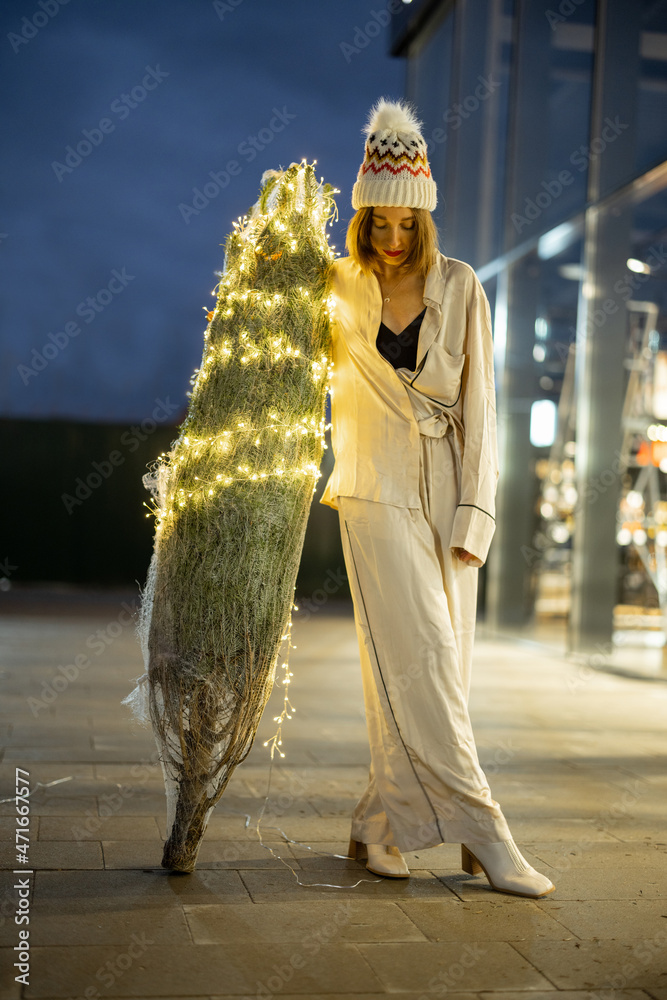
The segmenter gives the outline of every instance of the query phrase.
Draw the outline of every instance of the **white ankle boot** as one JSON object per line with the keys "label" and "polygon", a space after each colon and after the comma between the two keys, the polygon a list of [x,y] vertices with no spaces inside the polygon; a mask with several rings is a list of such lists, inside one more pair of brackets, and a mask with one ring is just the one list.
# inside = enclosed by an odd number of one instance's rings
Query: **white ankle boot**
{"label": "white ankle boot", "polygon": [[395,846],[381,844],[377,845],[371,844],[366,845],[351,838],[348,852],[349,856],[357,860],[367,858],[366,868],[373,873],[391,877],[406,877],[410,875],[410,871],[399,849]]}
{"label": "white ankle boot", "polygon": [[462,844],[462,868],[467,874],[474,875],[483,871],[494,890],[527,897],[538,898],[551,893],[556,888],[549,879],[531,867],[521,854],[513,839],[490,844]]}

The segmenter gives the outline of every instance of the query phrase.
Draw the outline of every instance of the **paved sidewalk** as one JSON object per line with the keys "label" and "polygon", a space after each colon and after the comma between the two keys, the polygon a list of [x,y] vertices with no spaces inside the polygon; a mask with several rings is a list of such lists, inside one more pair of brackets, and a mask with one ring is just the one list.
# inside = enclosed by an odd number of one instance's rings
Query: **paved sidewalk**
{"label": "paved sidewalk", "polygon": [[[347,851],[350,812],[366,781],[368,754],[356,639],[350,608],[329,603],[320,612],[294,620],[291,697],[297,713],[284,727],[284,758],[275,762],[260,843],[254,827],[268,788],[269,755],[262,743],[273,735],[284,690],[277,684],[250,756],[236,771],[209,824],[194,874],[177,876],[160,868],[165,825],[165,795],[151,731],[136,726],[122,701],[143,669],[140,651],[121,603],[135,599],[132,593],[31,603],[7,602],[0,620],[3,760],[0,771],[0,797],[13,796],[16,767],[28,772],[31,787],[28,866],[18,865],[14,845],[17,824],[14,800],[1,803],[2,865],[0,892],[1,998],[103,998],[278,997],[282,1000],[372,1000],[389,994],[408,1000],[446,995],[449,1000],[647,1000],[667,1000],[667,790],[665,728],[667,685],[581,669],[534,647],[478,632],[471,709],[482,763],[524,855],[557,884],[555,893],[538,902],[492,892],[483,878],[462,874],[458,845],[447,845],[406,856],[413,874],[409,880],[376,879],[362,864],[333,857]],[[29,986],[14,983],[20,931],[29,927]],[[18,906],[29,907],[30,925],[13,921]],[[18,881],[27,883],[30,895],[20,901]],[[77,656],[87,657],[90,665],[76,669]]]}

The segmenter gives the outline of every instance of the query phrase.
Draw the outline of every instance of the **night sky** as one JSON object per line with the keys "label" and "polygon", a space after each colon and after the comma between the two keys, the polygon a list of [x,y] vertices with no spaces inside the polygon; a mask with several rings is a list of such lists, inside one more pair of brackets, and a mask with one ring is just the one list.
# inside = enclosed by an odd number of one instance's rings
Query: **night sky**
{"label": "night sky", "polygon": [[363,28],[386,3],[249,0],[147,0],[72,0],[58,5],[58,0],[4,1],[1,14],[2,154],[3,206],[0,218],[0,253],[3,259],[0,394],[2,417],[129,423],[149,417],[159,400],[178,405],[173,420],[184,416],[189,379],[201,358],[205,317],[223,260],[222,245],[234,222],[257,199],[262,171],[316,158],[318,173],[338,189],[339,222],[330,233],[338,251],[343,249],[344,228],[351,215],[350,194],[363,153],[362,127],[377,97],[404,95],[405,61],[388,56],[388,28],[368,37]]}

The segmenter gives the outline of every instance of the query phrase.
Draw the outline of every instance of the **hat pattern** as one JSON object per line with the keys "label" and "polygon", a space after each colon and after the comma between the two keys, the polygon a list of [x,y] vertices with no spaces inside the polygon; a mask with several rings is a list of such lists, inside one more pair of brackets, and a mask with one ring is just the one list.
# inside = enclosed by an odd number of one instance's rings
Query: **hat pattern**
{"label": "hat pattern", "polygon": [[364,162],[361,167],[362,176],[371,170],[376,175],[385,170],[396,176],[405,170],[415,177],[422,173],[425,177],[430,177],[431,173],[427,158],[425,142],[411,139],[406,143],[396,138],[391,142],[391,132],[388,137],[381,139],[374,133],[369,136],[366,145],[366,154]]}
{"label": "hat pattern", "polygon": [[353,188],[352,203],[355,209],[366,206],[408,207],[434,209],[437,202],[437,189],[431,173],[427,155],[427,145],[421,134],[421,125],[410,106],[404,102],[390,102],[382,97],[371,111],[366,131],[365,157],[359,169],[357,180]]}

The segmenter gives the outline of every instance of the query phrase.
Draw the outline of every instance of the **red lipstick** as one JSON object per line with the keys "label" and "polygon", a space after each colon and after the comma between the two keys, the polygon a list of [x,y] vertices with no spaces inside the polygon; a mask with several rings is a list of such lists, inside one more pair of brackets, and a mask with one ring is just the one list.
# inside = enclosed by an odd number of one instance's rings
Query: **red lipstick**
{"label": "red lipstick", "polygon": [[385,254],[392,257],[395,257],[403,253],[403,250],[392,251],[384,250]]}

